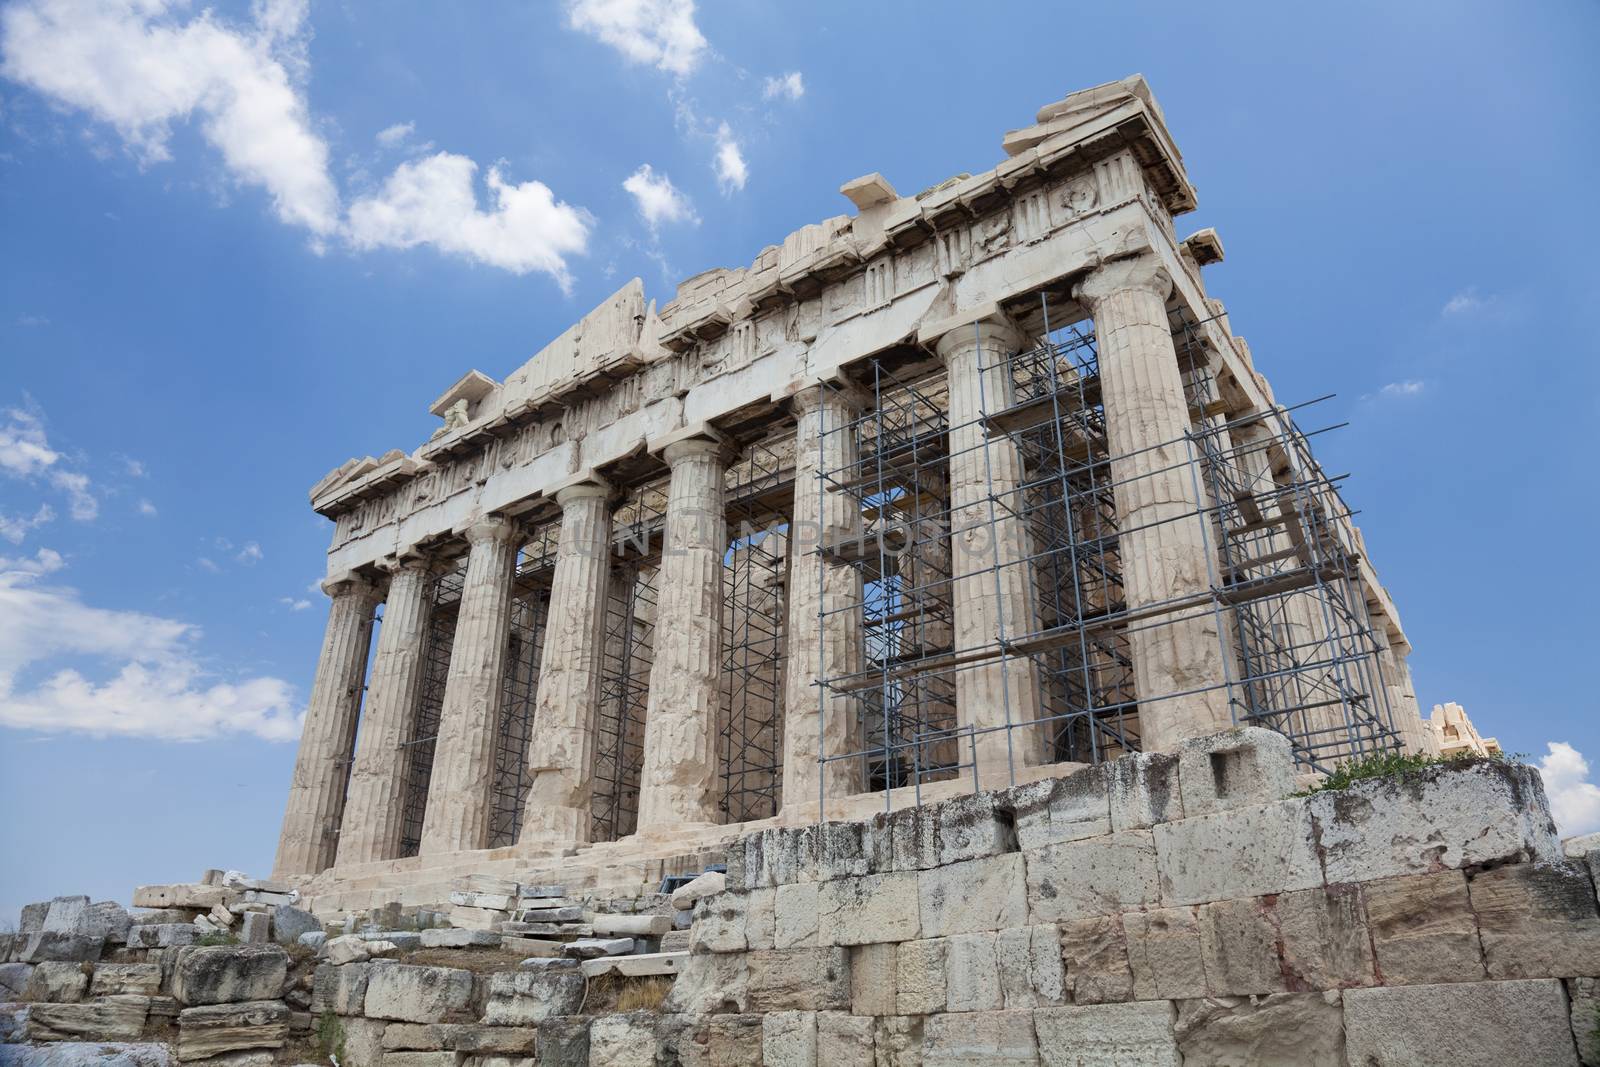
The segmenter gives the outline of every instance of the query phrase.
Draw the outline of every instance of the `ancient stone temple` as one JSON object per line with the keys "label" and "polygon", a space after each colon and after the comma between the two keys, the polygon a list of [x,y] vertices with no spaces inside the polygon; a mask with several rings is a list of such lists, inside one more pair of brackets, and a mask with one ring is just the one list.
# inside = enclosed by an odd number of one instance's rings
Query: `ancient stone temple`
{"label": "ancient stone temple", "polygon": [[1211,228],[1180,238],[1175,219],[1195,208],[1195,192],[1149,87],[1137,77],[1072,94],[1002,138],[1002,162],[906,196],[876,173],[841,186],[853,210],[791,232],[746,266],[701,272],[658,308],[633,280],[500,382],[470,370],[432,404],[443,425],[422,446],[344,462],[311,490],[312,508],[335,523],[328,561],[329,616],[277,853],[276,876],[301,879],[320,897],[442,884],[462,872],[543,870],[635,885],[713,857],[742,831],[863,815],[1062,775],[1133,752],[1161,752],[1239,724],[1283,734],[1302,774],[1375,750],[1430,748],[1405,665],[1409,644],[1351,515],[1297,423],[1317,410],[1280,404],[1202,274],[1224,251]]}

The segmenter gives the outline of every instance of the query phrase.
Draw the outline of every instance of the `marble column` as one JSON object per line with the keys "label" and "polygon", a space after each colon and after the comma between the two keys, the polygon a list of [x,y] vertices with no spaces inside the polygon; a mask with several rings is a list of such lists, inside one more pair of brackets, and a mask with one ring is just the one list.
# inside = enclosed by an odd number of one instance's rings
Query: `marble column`
{"label": "marble column", "polygon": [[723,558],[728,546],[724,484],[725,464],[718,441],[691,439],[670,444],[664,451],[671,473],[663,554],[657,585],[657,620],[647,708],[638,823],[638,831],[669,830],[683,825],[718,822],[713,800],[716,771],[716,726],[720,702]]}
{"label": "marble column", "polygon": [[331,599],[324,639],[306,713],[272,876],[314,875],[333,864],[344,803],[347,769],[354,749],[374,614],[379,595],[373,584],[348,579],[324,587]]}
{"label": "marble column", "polygon": [[818,801],[821,774],[821,792],[832,798],[865,790],[862,758],[839,760],[820,767],[819,755],[837,756],[861,751],[863,745],[858,714],[860,697],[818,690],[817,679],[858,673],[863,665],[863,583],[859,569],[819,551],[822,546],[860,539],[862,531],[862,509],[855,495],[827,490],[819,480],[819,471],[836,471],[856,463],[855,435],[846,428],[857,410],[849,394],[817,385],[796,395],[791,403],[796,420],[795,485],[789,544],[790,555],[782,796],[785,807]]}
{"label": "marble column", "polygon": [[592,776],[604,649],[605,613],[609,590],[611,518],[608,487],[582,483],[559,490],[556,499],[563,510],[551,594],[551,608],[543,646],[527,768],[531,778],[519,840],[523,844],[572,845],[590,840]]}
{"label": "marble column", "polygon": [[410,556],[391,566],[383,617],[373,661],[337,851],[337,866],[398,858],[401,847],[408,754],[405,744],[417,706],[428,627],[430,562],[425,559]]}
{"label": "marble column", "polygon": [[[1099,372],[1110,449],[1126,607],[1133,613],[1155,603],[1206,593],[1211,587],[1216,555],[1209,541],[1192,449],[1186,439],[1191,419],[1164,305],[1173,283],[1154,256],[1140,256],[1103,265],[1075,287],[1075,296],[1093,315],[1098,346]],[[1138,620],[1128,627],[1144,751],[1170,751],[1185,739],[1227,729],[1232,723],[1216,614],[1204,606]]]}
{"label": "marble column", "polygon": [[[1003,361],[1026,345],[1026,338],[1006,321],[986,320],[945,333],[935,346],[946,367],[949,392],[949,480],[953,585],[954,647],[957,655],[993,646],[999,639],[1016,640],[1038,630],[1036,586],[1031,574],[1030,540],[1017,489],[1025,477],[1017,444],[1003,433],[990,436],[981,420],[1012,405],[1014,390]],[[1025,656],[1004,656],[959,669],[955,676],[958,725],[982,731],[976,740],[980,783],[985,788],[1003,785],[993,773],[1046,762],[1045,728],[1033,725],[1041,711],[1038,665]],[[973,757],[964,739],[959,753],[962,763]]]}
{"label": "marble column", "polygon": [[423,855],[485,848],[494,775],[494,752],[503,692],[503,679],[509,635],[512,588],[519,542],[517,525],[506,518],[485,518],[466,529],[470,549],[445,687],[419,852]]}

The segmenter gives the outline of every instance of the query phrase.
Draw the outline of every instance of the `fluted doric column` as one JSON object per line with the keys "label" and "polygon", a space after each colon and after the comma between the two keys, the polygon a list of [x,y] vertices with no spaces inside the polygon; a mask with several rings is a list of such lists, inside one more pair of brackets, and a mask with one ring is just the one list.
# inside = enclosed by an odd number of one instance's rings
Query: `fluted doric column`
{"label": "fluted doric column", "polygon": [[344,820],[338,842],[337,866],[397,858],[400,854],[408,757],[405,743],[417,707],[429,617],[430,562],[419,557],[407,557],[389,567],[390,577],[347,796]]}
{"label": "fluted doric column", "polygon": [[315,874],[333,864],[345,799],[346,776],[355,741],[375,607],[379,597],[376,587],[364,581],[348,580],[324,586],[331,600],[322,649],[306,713],[274,866],[274,877]]}
{"label": "fluted doric column", "polygon": [[712,799],[716,770],[716,726],[720,703],[721,646],[723,619],[723,557],[728,546],[724,484],[725,464],[717,441],[692,439],[669,444],[664,453],[671,470],[663,556],[658,578],[657,620],[646,717],[638,819],[639,832],[718,821]]}
{"label": "fluted doric column", "polygon": [[[1003,433],[988,434],[982,418],[1011,406],[1014,390],[1004,360],[1024,347],[1025,337],[1007,322],[987,320],[949,331],[935,345],[946,366],[949,394],[949,489],[951,510],[954,646],[956,656],[1033,633],[1037,628],[1036,585],[1029,570],[1030,540],[1017,490],[1024,477],[1017,443]],[[985,660],[955,673],[958,724],[980,731],[976,743],[981,785],[997,785],[984,773],[1045,762],[1044,735],[1035,724],[1041,708],[1037,664],[1022,655]],[[962,741],[960,759],[971,759],[970,751]]]}
{"label": "fluted doric column", "polygon": [[494,752],[503,692],[503,679],[509,634],[512,589],[518,545],[516,525],[506,518],[485,518],[466,530],[470,550],[447,676],[419,852],[424,855],[487,847],[488,820],[494,776]]}
{"label": "fluted doric column", "polygon": [[[854,699],[846,695],[819,691],[818,677],[835,677],[860,672],[863,661],[862,579],[859,570],[823,552],[822,547],[860,538],[863,529],[860,503],[851,494],[831,491],[818,480],[820,471],[836,471],[856,463],[855,437],[846,429],[857,408],[849,394],[817,385],[795,396],[792,402],[796,423],[794,499],[789,539],[790,577],[787,586],[788,614],[782,798],[785,808],[819,799],[819,755],[839,756],[862,751],[863,743]],[[828,762],[821,792],[833,798],[865,789],[861,758]]]}
{"label": "fluted doric column", "polygon": [[[1075,295],[1093,315],[1117,514],[1125,605],[1131,613],[1156,603],[1208,592],[1214,561],[1188,441],[1190,414],[1164,305],[1173,283],[1154,256],[1140,256],[1103,265],[1076,286]],[[1184,739],[1216,732],[1232,724],[1224,684],[1227,678],[1214,614],[1194,608],[1168,616],[1145,617],[1130,625],[1129,638],[1139,707],[1141,743],[1145,751],[1169,751]]]}
{"label": "fluted doric column", "polygon": [[527,765],[530,779],[519,843],[569,845],[590,840],[592,777],[604,649],[605,610],[609,591],[611,516],[608,487],[583,483],[563,489],[556,496],[563,511],[551,593],[551,608],[543,646]]}

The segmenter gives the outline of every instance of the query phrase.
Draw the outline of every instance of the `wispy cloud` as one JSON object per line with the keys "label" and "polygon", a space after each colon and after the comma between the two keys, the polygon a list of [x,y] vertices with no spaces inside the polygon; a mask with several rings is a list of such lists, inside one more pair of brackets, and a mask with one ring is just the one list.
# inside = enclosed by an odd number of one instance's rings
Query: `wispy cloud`
{"label": "wispy cloud", "polygon": [[31,518],[13,517],[0,513],[0,537],[14,544],[20,544],[29,533],[51,522],[55,517],[55,511],[47,504],[41,504]]}
{"label": "wispy cloud", "polygon": [[5,411],[5,422],[0,424],[0,474],[27,481],[43,480],[67,496],[69,514],[77,521],[91,521],[98,516],[98,501],[92,492],[90,478],[81,472],[69,469],[66,456],[49,444],[43,418],[38,411],[13,408]]}
{"label": "wispy cloud", "polygon": [[132,478],[144,478],[149,474],[146,466],[142,461],[123,455],[117,457],[123,465],[126,473]]}
{"label": "wispy cloud", "polygon": [[312,605],[310,600],[301,598],[285,597],[281,597],[278,602],[287,607],[290,611],[299,612],[309,609]]}
{"label": "wispy cloud", "polygon": [[264,554],[259,543],[252,541],[245,543],[235,557],[238,562],[247,566],[252,566],[264,559]]}
{"label": "wispy cloud", "polygon": [[698,66],[707,48],[707,42],[695,22],[694,0],[572,0],[568,6],[569,25],[575,30],[588,34],[615,49],[629,62],[648,65],[680,77],[690,75]]}
{"label": "wispy cloud", "polygon": [[409,121],[404,123],[396,123],[380,131],[375,138],[380,145],[387,148],[392,148],[405,142],[415,130],[414,122]]}
{"label": "wispy cloud", "polygon": [[47,317],[29,314],[23,314],[18,317],[17,322],[18,325],[26,328],[35,328],[49,325],[51,321]]}
{"label": "wispy cloud", "polygon": [[805,86],[801,72],[793,71],[782,75],[766,77],[764,85],[763,99],[771,99],[779,97],[785,97],[792,101],[801,99],[805,93]]}
{"label": "wispy cloud", "polygon": [[1462,316],[1481,310],[1486,302],[1478,294],[1477,287],[1470,287],[1453,295],[1446,303],[1441,310],[1441,315],[1445,317]]}
{"label": "wispy cloud", "polygon": [[211,558],[202,556],[196,559],[196,563],[201,569],[214,574],[221,573],[221,567]]}
{"label": "wispy cloud", "polygon": [[657,174],[649,164],[643,164],[623,182],[623,187],[634,199],[641,218],[654,233],[662,223],[684,222],[693,224],[699,221],[689,200],[673,184],[667,174]]}
{"label": "wispy cloud", "polygon": [[1539,765],[1552,815],[1562,836],[1575,836],[1600,831],[1600,786],[1589,780],[1590,767],[1583,755],[1567,742],[1547,742],[1547,755],[1541,757]]}
{"label": "wispy cloud", "polygon": [[1378,396],[1386,398],[1405,398],[1417,396],[1425,391],[1426,385],[1422,380],[1401,380],[1385,384],[1379,389]]}
{"label": "wispy cloud", "polygon": [[[231,734],[251,735],[273,741],[291,741],[299,734],[300,714],[289,683],[265,676],[229,682],[217,678],[203,666],[195,651],[201,631],[188,623],[143,613],[107,610],[85,604],[76,590],[43,581],[65,565],[59,553],[42,548],[32,559],[0,559],[0,726],[49,734],[72,733],[145,737],[189,741]],[[29,688],[18,684],[23,670],[71,660]],[[82,671],[91,665],[106,669],[105,680],[96,682]]]}
{"label": "wispy cloud", "polygon": [[159,513],[157,508],[150,500],[141,498],[137,504],[137,509],[140,514],[147,517],[154,517]]}
{"label": "wispy cloud", "polygon": [[728,124],[724,122],[720,124],[716,137],[716,150],[714,158],[714,170],[724,193],[743,190],[748,178],[748,168],[743,156],[740,144],[734,137]]}

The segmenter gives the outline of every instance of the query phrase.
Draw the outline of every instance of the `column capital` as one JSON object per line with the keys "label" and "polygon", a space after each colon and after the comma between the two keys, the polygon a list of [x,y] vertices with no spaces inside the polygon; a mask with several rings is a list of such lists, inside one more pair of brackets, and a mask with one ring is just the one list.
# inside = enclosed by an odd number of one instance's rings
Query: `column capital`
{"label": "column capital", "polygon": [[503,543],[508,542],[516,536],[519,530],[519,524],[507,517],[496,515],[489,515],[480,517],[466,525],[461,531],[471,546],[492,542]]}
{"label": "column capital", "polygon": [[852,387],[843,388],[824,385],[814,385],[802,389],[793,394],[790,399],[792,414],[797,418],[814,413],[829,404],[837,405],[853,415],[870,406],[870,399],[861,391]]}
{"label": "column capital", "polygon": [[1169,273],[1156,256],[1147,254],[1108,262],[1096,268],[1073,286],[1073,297],[1086,305],[1092,314],[1103,299],[1115,293],[1128,290],[1145,290],[1151,292],[1164,301],[1172,291],[1173,283]]}
{"label": "column capital", "polygon": [[944,331],[935,338],[924,340],[925,345],[931,339],[933,349],[940,358],[948,363],[951,358],[981,346],[1012,352],[1020,351],[1030,344],[1026,334],[1006,317],[994,314],[971,320]]}
{"label": "column capital", "polygon": [[555,494],[556,502],[564,509],[580,503],[596,499],[608,499],[613,493],[612,487],[603,483],[591,481],[585,481],[562,487]]}
{"label": "column capital", "polygon": [[711,457],[721,458],[725,448],[724,443],[718,440],[700,437],[696,437],[672,442],[665,447],[663,454],[665,459],[670,466],[676,467],[679,463],[690,460]]}
{"label": "column capital", "polygon": [[362,576],[347,572],[342,574],[329,577],[320,583],[321,590],[332,599],[339,599],[347,597],[366,597],[375,600],[382,594],[376,584]]}

